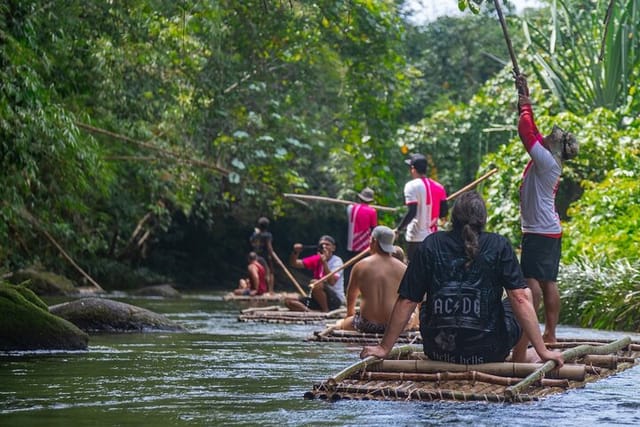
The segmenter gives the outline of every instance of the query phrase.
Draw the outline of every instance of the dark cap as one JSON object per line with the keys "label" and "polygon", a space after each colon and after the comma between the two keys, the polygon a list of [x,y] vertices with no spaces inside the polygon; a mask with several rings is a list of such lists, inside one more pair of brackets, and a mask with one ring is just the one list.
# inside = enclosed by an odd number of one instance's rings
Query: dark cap
{"label": "dark cap", "polygon": [[427,165],[427,161],[424,155],[420,154],[412,154],[409,158],[405,160],[405,163],[410,166],[414,166],[417,169],[421,169],[426,170]]}

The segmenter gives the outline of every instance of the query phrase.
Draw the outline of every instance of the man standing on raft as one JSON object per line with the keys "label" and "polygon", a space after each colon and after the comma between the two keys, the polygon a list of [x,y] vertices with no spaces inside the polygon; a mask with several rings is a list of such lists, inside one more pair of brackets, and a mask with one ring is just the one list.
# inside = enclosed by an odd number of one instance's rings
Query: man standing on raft
{"label": "man standing on raft", "polygon": [[516,78],[516,85],[519,95],[518,105],[520,114],[518,126],[519,135],[526,150],[531,158],[524,171],[520,188],[520,208],[522,236],[521,266],[527,285],[532,290],[534,306],[536,310],[544,299],[545,319],[545,330],[543,336],[545,342],[550,343],[556,342],[556,327],[559,321],[560,305],[560,298],[556,280],[558,274],[561,251],[561,242],[562,230],[559,217],[555,207],[555,200],[564,161],[574,158],[578,152],[578,145],[574,136],[555,125],[548,136],[544,137],[540,134],[535,124],[526,77],[520,73]]}

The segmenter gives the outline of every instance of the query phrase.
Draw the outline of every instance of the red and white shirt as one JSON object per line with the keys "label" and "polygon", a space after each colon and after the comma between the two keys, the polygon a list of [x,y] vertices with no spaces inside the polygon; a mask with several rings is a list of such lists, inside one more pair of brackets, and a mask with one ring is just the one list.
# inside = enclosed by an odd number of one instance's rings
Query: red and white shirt
{"label": "red and white shirt", "polygon": [[520,202],[521,228],[523,233],[533,233],[558,238],[562,235],[561,223],[555,205],[555,199],[558,188],[562,167],[547,148],[543,147],[543,138],[535,124],[531,105],[527,104],[520,107],[520,115],[518,129],[521,140],[531,158],[523,172],[520,190]]}
{"label": "red and white shirt", "polygon": [[412,180],[406,183],[404,189],[405,205],[417,204],[417,208],[416,215],[407,226],[405,234],[405,238],[407,242],[421,242],[430,234],[438,230],[437,222],[440,215],[440,207],[441,201],[446,200],[447,196],[444,187],[440,184],[432,180],[425,177],[420,177]]}

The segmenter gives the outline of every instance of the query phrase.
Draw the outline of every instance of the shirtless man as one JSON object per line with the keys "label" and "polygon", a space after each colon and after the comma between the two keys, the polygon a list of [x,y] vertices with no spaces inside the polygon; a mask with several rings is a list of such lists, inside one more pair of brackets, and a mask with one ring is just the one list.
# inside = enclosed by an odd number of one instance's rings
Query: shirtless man
{"label": "shirtless man", "polygon": [[[396,234],[389,228],[385,226],[377,226],[373,231],[370,240],[370,249],[371,255],[356,263],[351,273],[347,291],[347,316],[335,324],[339,329],[352,330],[368,333],[383,333],[387,324],[397,296],[398,287],[406,269],[406,265],[393,256],[395,249],[393,243]],[[360,307],[360,312],[356,313],[355,306],[359,295],[361,296]]]}
{"label": "shirtless man", "polygon": [[259,260],[258,255],[253,251],[249,253],[247,258],[248,262],[247,270],[248,276],[239,280],[238,288],[234,290],[234,295],[245,295],[252,296],[261,295],[267,292],[266,269]]}

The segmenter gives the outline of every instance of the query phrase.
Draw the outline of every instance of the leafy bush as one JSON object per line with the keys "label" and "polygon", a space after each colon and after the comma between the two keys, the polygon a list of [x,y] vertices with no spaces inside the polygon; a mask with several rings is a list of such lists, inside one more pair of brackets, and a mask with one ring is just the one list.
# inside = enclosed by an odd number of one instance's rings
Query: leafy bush
{"label": "leafy bush", "polygon": [[596,259],[585,257],[579,257],[574,264],[563,266],[560,270],[559,282],[563,306],[561,312],[561,322],[591,328],[615,330],[640,331],[640,319],[636,314],[640,308],[640,261],[636,258],[632,263],[625,259],[620,259],[610,263],[603,259]]}

